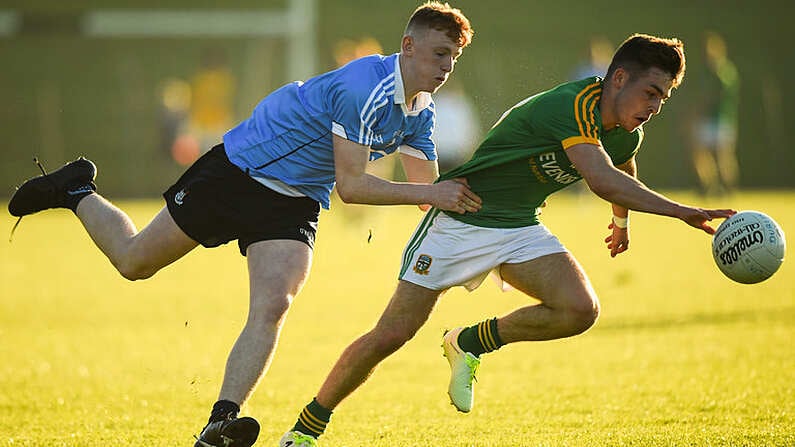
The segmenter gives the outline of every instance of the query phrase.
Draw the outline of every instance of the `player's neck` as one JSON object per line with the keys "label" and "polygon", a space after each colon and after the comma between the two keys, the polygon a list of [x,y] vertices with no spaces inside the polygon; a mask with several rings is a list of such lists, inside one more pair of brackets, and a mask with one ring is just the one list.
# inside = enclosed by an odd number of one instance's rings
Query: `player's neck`
{"label": "player's neck", "polygon": [[603,95],[599,101],[599,108],[602,121],[602,128],[606,131],[612,130],[620,124],[616,113],[615,112],[615,103],[607,91],[603,91]]}
{"label": "player's neck", "polygon": [[409,63],[402,53],[399,56],[399,62],[403,86],[404,95],[407,107],[410,107],[415,101],[420,92],[420,90],[414,87],[414,83],[412,77],[412,72],[409,66]]}

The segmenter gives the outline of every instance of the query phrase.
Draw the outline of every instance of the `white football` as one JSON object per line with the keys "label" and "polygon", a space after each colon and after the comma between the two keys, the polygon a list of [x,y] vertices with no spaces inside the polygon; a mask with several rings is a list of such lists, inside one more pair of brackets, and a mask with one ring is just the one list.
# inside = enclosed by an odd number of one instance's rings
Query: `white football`
{"label": "white football", "polygon": [[770,217],[763,213],[751,210],[746,210],[738,213],[725,220],[718,228],[713,237],[712,246],[713,257],[719,269],[729,278],[739,283],[748,284],[758,283],[771,277],[779,268],[783,262],[785,251],[785,236],[779,225]]}

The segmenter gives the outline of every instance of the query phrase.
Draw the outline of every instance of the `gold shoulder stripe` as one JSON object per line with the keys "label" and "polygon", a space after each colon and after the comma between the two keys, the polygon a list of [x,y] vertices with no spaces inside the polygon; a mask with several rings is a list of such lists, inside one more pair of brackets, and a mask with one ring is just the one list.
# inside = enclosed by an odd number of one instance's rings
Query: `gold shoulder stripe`
{"label": "gold shoulder stripe", "polygon": [[574,105],[574,114],[578,127],[581,136],[591,138],[597,138],[597,126],[592,112],[601,95],[601,85],[597,82],[588,85],[579,92],[575,98]]}
{"label": "gold shoulder stripe", "polygon": [[599,140],[596,138],[587,137],[583,136],[578,136],[574,137],[570,137],[565,139],[561,142],[564,150],[578,144],[590,144],[599,145]]}
{"label": "gold shoulder stripe", "polygon": [[591,136],[595,139],[599,139],[598,130],[598,126],[596,122],[596,119],[594,115],[594,109],[597,105],[601,96],[601,90],[598,91],[600,92],[595,95],[590,103],[590,106],[588,112],[588,122],[593,126]]}
{"label": "gold shoulder stripe", "polygon": [[597,102],[600,95],[600,90],[597,89],[590,92],[582,101],[582,118],[585,124],[586,128],[585,136],[597,138],[597,128],[593,115],[593,109]]}

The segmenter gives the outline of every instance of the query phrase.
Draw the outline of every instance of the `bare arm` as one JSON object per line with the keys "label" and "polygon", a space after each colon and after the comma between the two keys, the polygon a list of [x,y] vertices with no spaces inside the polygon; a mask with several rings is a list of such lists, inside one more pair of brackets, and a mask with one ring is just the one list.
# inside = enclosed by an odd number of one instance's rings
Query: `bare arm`
{"label": "bare arm", "polygon": [[431,161],[422,159],[401,153],[400,155],[400,159],[408,182],[417,183],[432,183],[438,178],[439,174],[438,165],[436,161]]}
{"label": "bare arm", "polygon": [[[631,159],[621,165],[615,167],[633,178],[637,178],[637,165],[634,155]],[[628,209],[618,204],[612,203],[613,215],[617,217],[624,218],[628,218]]]}
{"label": "bare arm", "polygon": [[[429,204],[441,209],[460,213],[477,211],[480,207],[480,199],[461,181],[446,181],[434,184],[389,181],[364,172],[369,158],[369,148],[334,135],[333,140],[337,192],[342,200],[347,203],[383,205],[410,204],[420,205]],[[427,179],[430,175],[430,166],[426,165],[410,175]],[[435,168],[435,163],[431,162]]]}
{"label": "bare arm", "polygon": [[[611,218],[608,228],[611,232],[610,236],[604,238],[612,258],[628,250],[630,241],[629,236],[629,232],[628,209],[618,204],[612,203],[612,215],[616,218]],[[616,167],[627,174],[634,178],[637,178],[637,167],[634,155],[630,160]],[[616,223],[621,219],[626,219],[625,223]]]}
{"label": "bare arm", "polygon": [[647,188],[644,184],[613,166],[608,156],[600,146],[582,143],[571,147],[566,152],[569,158],[586,181],[589,187],[595,194],[604,199],[623,208],[649,213],[679,218],[693,227],[701,229],[709,234],[713,234],[715,230],[707,222],[715,218],[724,218],[732,215],[735,211],[728,209],[704,209],[692,207],[675,202]]}
{"label": "bare arm", "polygon": [[[422,159],[401,153],[400,158],[407,180],[412,183],[432,183],[438,178],[439,174],[438,165],[437,161],[431,161]],[[419,208],[425,212],[432,206],[429,204],[420,204]]]}

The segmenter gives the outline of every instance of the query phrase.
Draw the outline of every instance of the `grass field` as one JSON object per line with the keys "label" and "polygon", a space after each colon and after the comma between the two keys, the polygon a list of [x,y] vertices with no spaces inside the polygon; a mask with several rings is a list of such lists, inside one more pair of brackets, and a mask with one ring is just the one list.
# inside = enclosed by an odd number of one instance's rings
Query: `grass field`
{"label": "grass field", "polygon": [[[634,214],[631,251],[611,260],[603,244],[610,207],[594,198],[554,195],[542,218],[584,265],[601,299],[602,317],[588,333],[571,339],[508,346],[483,358],[474,411],[466,416],[453,411],[446,398],[448,369],[438,344],[444,329],[502,314],[529,301],[516,292],[500,293],[490,280],[472,294],[458,289],[446,294],[426,327],[405,348],[384,362],[369,382],[338,408],[321,446],[790,446],[795,443],[795,264],[789,259],[772,279],[752,287],[733,283],[720,274],[710,257],[710,238],[674,220]],[[70,212],[52,211],[24,219],[12,242],[0,246],[0,446],[190,446],[216,397],[226,356],[245,318],[248,297],[245,263],[233,244],[214,250],[199,249],[147,281],[131,283],[122,279],[92,244]],[[334,361],[347,344],[373,324],[394,288],[402,247],[421,214],[412,207],[340,207],[323,216],[312,276],[290,312],[272,368],[244,412],[259,419],[264,426],[257,446],[275,446],[282,433],[291,427],[300,409],[311,399]],[[745,193],[711,206],[761,210],[773,216],[790,236],[795,236],[795,192]],[[156,200],[120,203],[143,226],[161,205]],[[14,222],[7,213],[0,228],[9,231]],[[695,202],[695,196],[673,194],[679,200]]]}

